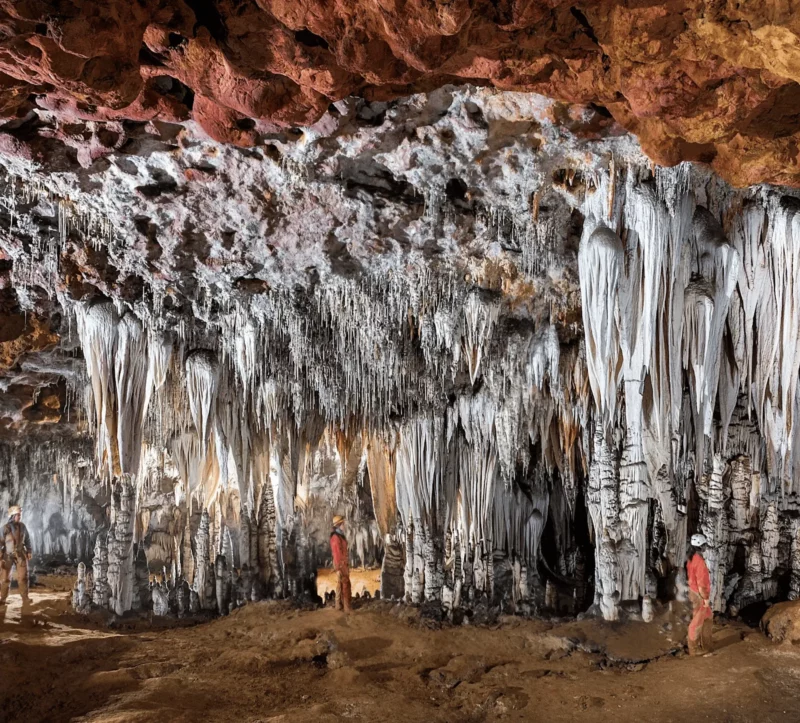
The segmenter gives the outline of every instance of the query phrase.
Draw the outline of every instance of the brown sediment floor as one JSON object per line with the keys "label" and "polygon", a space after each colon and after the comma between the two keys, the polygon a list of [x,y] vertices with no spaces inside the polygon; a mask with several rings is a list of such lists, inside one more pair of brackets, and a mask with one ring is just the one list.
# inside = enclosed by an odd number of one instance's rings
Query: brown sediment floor
{"label": "brown sediment floor", "polygon": [[463,626],[429,629],[414,610],[374,600],[348,617],[329,608],[301,612],[281,603],[253,603],[227,617],[190,627],[168,628],[142,620],[115,628],[69,612],[68,582],[57,588],[35,588],[31,616],[22,620],[18,596],[11,597],[0,630],[0,720],[7,721],[274,721],[547,721],[800,721],[800,649],[772,644],[759,632],[734,623],[716,626],[714,655],[690,659],[676,652],[683,630],[679,624],[606,624],[595,620],[562,624],[504,618],[496,627]]}

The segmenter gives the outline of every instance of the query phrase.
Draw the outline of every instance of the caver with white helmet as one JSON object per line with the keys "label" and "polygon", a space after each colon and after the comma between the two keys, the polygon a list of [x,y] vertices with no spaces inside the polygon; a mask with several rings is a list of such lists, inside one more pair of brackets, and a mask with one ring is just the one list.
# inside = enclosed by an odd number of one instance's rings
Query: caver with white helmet
{"label": "caver with white helmet", "polygon": [[707,539],[703,534],[697,533],[691,536],[690,542],[691,546],[698,549],[703,547],[707,545]]}
{"label": "caver with white helmet", "polygon": [[689,653],[693,655],[710,652],[713,641],[712,634],[712,627],[713,613],[711,607],[711,580],[709,570],[702,553],[703,549],[707,547],[708,541],[704,535],[697,533],[691,536],[686,568],[689,596],[693,608],[692,617],[688,630],[688,643]]}
{"label": "caver with white helmet", "polygon": [[10,505],[8,512],[8,521],[2,528],[0,540],[0,590],[0,604],[4,603],[9,593],[12,568],[16,567],[18,585],[24,604],[28,604],[28,562],[32,556],[32,549],[31,540],[27,528],[21,520],[22,508],[18,505]]}

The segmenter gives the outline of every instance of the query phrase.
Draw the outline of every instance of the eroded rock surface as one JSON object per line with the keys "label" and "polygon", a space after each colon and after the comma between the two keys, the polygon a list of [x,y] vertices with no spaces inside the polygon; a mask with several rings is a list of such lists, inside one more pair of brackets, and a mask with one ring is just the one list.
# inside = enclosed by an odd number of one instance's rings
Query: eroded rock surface
{"label": "eroded rock surface", "polygon": [[792,600],[773,605],[765,614],[761,621],[761,628],[773,641],[778,642],[797,643],[800,639],[800,602]]}
{"label": "eroded rock surface", "polygon": [[135,141],[137,126],[155,122],[161,129],[193,119],[214,139],[248,148],[279,129],[312,126],[337,102],[355,93],[371,101],[383,101],[461,81],[511,91],[536,92],[567,103],[593,106],[638,136],[646,153],[656,162],[671,165],[685,159],[706,162],[736,186],[764,182],[799,185],[796,120],[800,107],[800,25],[791,5],[676,0],[643,3],[595,2],[572,3],[561,0],[458,0],[446,3],[384,0],[287,2],[283,0],[216,0],[206,3],[160,0],[141,2],[6,2],[0,8],[0,113],[5,119],[0,139],[4,152],[53,164],[77,161],[85,167]]}

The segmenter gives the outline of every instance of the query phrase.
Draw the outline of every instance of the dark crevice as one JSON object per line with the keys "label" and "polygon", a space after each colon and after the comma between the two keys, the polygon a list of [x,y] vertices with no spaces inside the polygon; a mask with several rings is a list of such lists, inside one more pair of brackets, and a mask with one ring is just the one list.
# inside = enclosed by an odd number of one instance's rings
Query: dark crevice
{"label": "dark crevice", "polygon": [[156,169],[153,173],[154,182],[152,183],[136,187],[136,191],[144,197],[150,199],[155,198],[164,193],[173,193],[177,188],[177,183],[168,174]]}
{"label": "dark crevice", "polygon": [[388,104],[375,102],[377,103],[366,103],[358,109],[357,116],[358,120],[366,123],[372,126],[378,127],[383,125],[388,108]]}
{"label": "dark crevice", "polygon": [[170,48],[178,48],[184,45],[188,42],[186,38],[178,33],[170,32],[168,35],[168,42]]}
{"label": "dark crevice", "polygon": [[460,178],[451,178],[446,185],[445,192],[447,197],[450,201],[455,203],[462,202],[467,202],[467,195],[468,187]]}
{"label": "dark crevice", "polygon": [[348,196],[353,197],[359,192],[367,192],[372,198],[379,197],[395,202],[401,202],[411,205],[424,205],[424,198],[411,183],[394,177],[387,169],[373,168],[368,172],[356,169],[351,170],[343,179],[345,183],[345,191]]}
{"label": "dark crevice", "polygon": [[194,93],[191,88],[175,78],[165,75],[161,76],[155,76],[154,81],[156,87],[161,94],[167,96],[171,96],[191,110],[194,100]]}
{"label": "dark crevice", "polygon": [[605,106],[593,103],[590,103],[589,106],[593,111],[602,117],[612,119],[613,115]]}
{"label": "dark crevice", "polygon": [[214,39],[220,41],[225,41],[227,37],[227,29],[218,8],[213,0],[187,0],[187,3],[194,13],[197,19],[195,27],[195,33],[199,25],[207,28]]}
{"label": "dark crevice", "polygon": [[319,47],[328,50],[329,46],[325,39],[304,28],[295,32],[294,36],[296,41],[305,46],[311,48]]}
{"label": "dark crevice", "polygon": [[138,59],[140,64],[146,66],[164,67],[164,62],[159,56],[151,51],[146,45],[142,45],[139,51],[139,55]]}
{"label": "dark crevice", "polygon": [[571,7],[570,11],[573,16],[583,28],[586,34],[595,44],[600,45],[599,41],[593,29],[588,20],[582,11],[575,7]]}

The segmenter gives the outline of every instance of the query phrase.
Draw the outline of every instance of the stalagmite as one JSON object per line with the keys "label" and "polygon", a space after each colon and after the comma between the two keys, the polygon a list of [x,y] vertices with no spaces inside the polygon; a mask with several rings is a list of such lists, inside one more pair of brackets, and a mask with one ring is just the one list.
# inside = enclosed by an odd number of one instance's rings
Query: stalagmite
{"label": "stalagmite", "polygon": [[186,519],[186,523],[182,533],[181,562],[181,576],[190,586],[194,584],[195,570],[196,570],[195,559],[191,543],[192,538],[190,522],[190,518],[187,514]]}
{"label": "stalagmite", "polygon": [[108,583],[110,595],[109,606],[116,614],[121,615],[132,608],[134,577],[133,535],[134,495],[133,485],[129,479],[124,478],[117,484],[112,497],[112,516],[108,539]]}
{"label": "stalagmite", "polygon": [[217,611],[223,615],[228,613],[231,600],[231,592],[232,588],[231,575],[225,555],[218,555],[216,559],[214,568],[215,574],[215,591]]}
{"label": "stalagmite", "polygon": [[108,538],[106,533],[101,532],[96,539],[93,562],[93,578],[94,584],[92,601],[96,606],[105,608],[108,604],[110,593],[108,578]]}
{"label": "stalagmite", "polygon": [[257,541],[259,577],[265,593],[269,594],[274,583],[274,577],[277,573],[277,558],[276,543],[274,531],[277,521],[272,486],[264,482],[262,486],[262,495],[259,507],[257,535]]}
{"label": "stalagmite", "polygon": [[790,525],[790,556],[789,560],[790,570],[790,581],[788,599],[795,600],[800,598],[800,518],[795,518]]}
{"label": "stalagmite", "polygon": [[88,612],[92,601],[90,586],[85,563],[79,562],[77,570],[77,580],[73,590],[72,601],[73,608],[79,613]]}
{"label": "stalagmite", "polygon": [[195,548],[196,552],[195,573],[192,588],[198,597],[200,608],[204,610],[208,609],[212,602],[207,595],[207,580],[210,556],[210,538],[209,531],[210,519],[207,511],[204,509],[201,515],[200,525],[195,538]]}
{"label": "stalagmite", "polygon": [[169,591],[164,581],[155,581],[151,587],[151,591],[153,614],[157,616],[164,616],[169,614]]}

